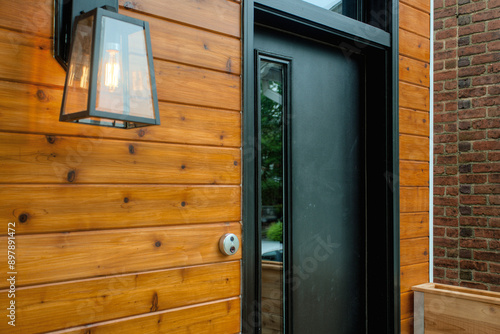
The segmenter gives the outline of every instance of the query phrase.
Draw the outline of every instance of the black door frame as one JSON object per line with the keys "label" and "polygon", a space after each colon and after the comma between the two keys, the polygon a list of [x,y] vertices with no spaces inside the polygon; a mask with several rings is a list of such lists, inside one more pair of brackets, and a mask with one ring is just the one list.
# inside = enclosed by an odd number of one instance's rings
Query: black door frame
{"label": "black door frame", "polygon": [[255,111],[255,65],[253,39],[255,23],[298,34],[341,47],[347,56],[352,52],[365,54],[369,60],[367,64],[367,149],[369,153],[367,157],[367,276],[367,328],[369,332],[400,333],[400,275],[399,252],[399,158],[398,131],[398,1],[388,2],[381,7],[380,1],[366,1],[366,12],[375,3],[384,12],[378,16],[386,18],[382,23],[376,22],[382,29],[338,15],[332,20],[331,13],[302,1],[278,0],[244,0],[243,5],[243,199],[243,252],[242,333],[260,333],[260,272],[256,269],[260,259],[259,245],[255,227],[257,217],[258,199],[256,190],[258,161]]}

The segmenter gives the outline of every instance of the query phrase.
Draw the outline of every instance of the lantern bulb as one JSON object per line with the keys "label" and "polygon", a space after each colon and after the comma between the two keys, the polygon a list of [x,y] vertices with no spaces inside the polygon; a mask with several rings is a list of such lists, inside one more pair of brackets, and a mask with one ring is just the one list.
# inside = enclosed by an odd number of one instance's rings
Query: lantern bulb
{"label": "lantern bulb", "polygon": [[106,51],[105,63],[104,68],[105,73],[104,74],[104,82],[105,88],[106,86],[111,93],[118,87],[120,80],[120,73],[121,67],[120,54],[118,44],[114,43],[108,43],[110,44]]}

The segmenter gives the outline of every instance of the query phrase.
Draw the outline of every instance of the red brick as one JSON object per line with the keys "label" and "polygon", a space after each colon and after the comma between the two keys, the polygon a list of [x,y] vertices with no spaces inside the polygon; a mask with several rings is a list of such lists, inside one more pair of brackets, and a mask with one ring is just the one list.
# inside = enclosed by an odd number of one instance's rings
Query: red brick
{"label": "red brick", "polygon": [[492,21],[488,22],[488,30],[490,31],[500,29],[500,20],[494,20],[496,21]]}
{"label": "red brick", "polygon": [[484,153],[461,153],[459,157],[459,162],[463,163],[464,162],[481,162],[486,161],[486,154]]}
{"label": "red brick", "polygon": [[435,227],[433,228],[434,236],[444,236],[445,234],[445,228],[439,227]]}
{"label": "red brick", "polygon": [[486,45],[484,44],[482,45],[475,45],[464,47],[460,47],[458,51],[458,56],[462,56],[478,54],[483,53],[486,51]]}
{"label": "red brick", "polygon": [[458,188],[456,187],[447,187],[446,190],[446,194],[449,196],[457,196],[458,194]]}
{"label": "red brick", "polygon": [[474,215],[493,216],[500,216],[500,207],[498,206],[482,206],[478,207],[474,207],[473,210]]}
{"label": "red brick", "polygon": [[474,279],[477,281],[487,283],[489,284],[500,285],[500,275],[496,274],[479,272],[474,272]]}
{"label": "red brick", "polygon": [[458,277],[458,270],[447,269],[446,272],[446,277],[450,279],[457,279]]}
{"label": "red brick", "polygon": [[478,109],[470,109],[460,110],[458,113],[459,120],[460,119],[465,119],[480,118],[484,118],[486,115],[486,109],[482,108]]}
{"label": "red brick", "polygon": [[499,130],[493,129],[495,130],[488,130],[487,135],[488,133],[488,138],[495,139],[499,139],[500,137],[500,128]]}
{"label": "red brick", "polygon": [[[448,49],[452,49],[456,48],[458,43],[457,44],[457,39],[450,39],[445,41],[445,48]],[[452,19],[455,20],[455,24],[456,23],[456,19]]]}
{"label": "red brick", "polygon": [[436,10],[434,13],[434,18],[436,19],[450,17],[455,16],[457,12],[456,10],[457,9],[453,7],[451,8]]}
{"label": "red brick", "polygon": [[481,271],[487,271],[488,267],[487,263],[483,262],[474,261],[466,260],[461,260],[460,263],[460,269],[472,270]]}
{"label": "red brick", "polygon": [[453,122],[457,120],[457,113],[455,112],[453,113],[435,114],[434,117],[434,122],[438,123],[443,122]]}
{"label": "red brick", "polygon": [[485,139],[486,137],[486,131],[469,131],[467,132],[461,132],[459,135],[459,139],[462,140],[476,140]]}
{"label": "red brick", "polygon": [[434,136],[434,143],[447,143],[456,142],[457,140],[457,135],[455,134],[442,134],[444,135],[440,135]]}
{"label": "red brick", "polygon": [[454,176],[439,176],[434,178],[434,184],[439,185],[457,185],[458,183],[458,177]]}
{"label": "red brick", "polygon": [[490,272],[495,273],[496,273],[500,274],[500,263],[496,264],[497,263],[490,263]]}
{"label": "red brick", "polygon": [[474,251],[474,259],[477,260],[491,261],[496,262],[500,262],[500,252],[477,251]]}
{"label": "red brick", "polygon": [[475,86],[484,85],[488,85],[498,83],[500,83],[500,75],[498,74],[494,75],[489,75],[485,76],[475,77],[472,79],[472,85]]}
{"label": "red brick", "polygon": [[500,49],[500,41],[492,41],[488,43],[487,48],[489,52],[495,51],[499,51]]}
{"label": "red brick", "polygon": [[[445,273],[445,270],[441,268],[435,268],[433,269],[434,277],[444,277]],[[436,252],[433,253],[436,254]]]}
{"label": "red brick", "polygon": [[458,239],[443,238],[435,237],[434,240],[434,244],[435,246],[444,247],[449,247],[454,248],[458,247]]}
{"label": "red brick", "polygon": [[439,207],[435,206],[433,208],[433,212],[434,216],[441,216],[445,214],[445,209],[443,207]]}
{"label": "red brick", "polygon": [[464,175],[460,175],[459,179],[461,184],[482,184],[486,183],[487,177],[487,175],[480,175],[470,174],[466,174]]}
{"label": "red brick", "polygon": [[442,93],[435,93],[434,96],[435,101],[444,101],[455,100],[457,97],[457,93],[455,92],[444,92]]}
{"label": "red brick", "polygon": [[434,265],[438,267],[453,268],[458,268],[458,261],[455,259],[444,259],[436,258],[438,259],[434,259]]}
{"label": "red brick", "polygon": [[[484,129],[499,128],[500,126],[500,118],[498,119],[484,119],[475,121],[472,123],[472,127],[475,129]],[[498,97],[497,98],[500,102],[500,97]]]}
{"label": "red brick", "polygon": [[458,232],[458,228],[446,228],[446,236],[450,238],[458,238],[459,233]]}
{"label": "red brick", "polygon": [[459,95],[458,93],[459,98],[464,98],[473,97],[484,96],[486,93],[486,87],[481,87],[477,88],[463,89],[459,90]]}
{"label": "red brick", "polygon": [[486,72],[486,70],[485,66],[477,66],[473,67],[468,67],[459,69],[458,74],[459,78],[460,77],[477,76],[482,74]]}
{"label": "red brick", "polygon": [[485,21],[489,21],[496,18],[500,17],[500,10],[491,10],[487,11],[483,11],[478,13],[474,13],[472,16],[472,21],[474,22]]}
{"label": "red brick", "polygon": [[488,152],[488,161],[492,162],[499,161],[500,161],[500,152]]}
{"label": "red brick", "polygon": [[436,163],[439,164],[446,164],[444,165],[451,164],[456,164],[457,162],[457,157],[454,155],[442,156],[444,155],[438,155]]}
{"label": "red brick", "polygon": [[445,105],[445,111],[456,111],[457,109],[457,105],[459,104],[455,101],[451,101],[453,102],[446,102]]}
{"label": "red brick", "polygon": [[475,164],[473,167],[473,172],[476,173],[483,173],[496,172],[500,172],[500,163],[487,163],[485,164]]}
{"label": "red brick", "polygon": [[479,217],[466,217],[462,216],[459,221],[461,226],[487,226],[488,220],[487,222],[487,218]]}
{"label": "red brick", "polygon": [[434,80],[436,81],[440,81],[454,79],[456,78],[457,72],[456,70],[448,70],[450,71],[435,72],[434,75]]}
{"label": "red brick", "polygon": [[460,242],[460,247],[467,248],[479,248],[487,249],[487,241],[483,239],[461,239]]}
{"label": "red brick", "polygon": [[499,95],[500,93],[500,86],[496,85],[498,86],[489,86],[488,89],[488,94],[493,95]]}
{"label": "red brick", "polygon": [[[456,144],[449,144],[445,146],[445,149],[446,153],[451,154],[456,153],[458,150],[458,148]],[[456,131],[456,125],[454,124],[447,124],[446,127],[447,128],[446,131]],[[455,129],[453,130],[448,129],[451,127],[455,127]],[[455,162],[456,160],[456,156],[454,160]],[[453,174],[455,174],[454,172]]]}
{"label": "red brick", "polygon": [[441,112],[444,110],[444,104],[442,103],[435,103],[434,106],[434,113]]}
{"label": "red brick", "polygon": [[500,64],[493,64],[489,66],[488,67],[488,73],[495,73],[500,72]]}
{"label": "red brick", "polygon": [[[458,36],[457,35],[457,30],[454,28],[451,29],[441,30],[435,33],[435,39],[438,40],[442,40],[454,37]],[[484,30],[484,22],[483,24],[483,32]]]}
{"label": "red brick", "polygon": [[451,59],[456,58],[456,50],[448,50],[446,51],[434,53],[434,60],[438,60]]}
{"label": "red brick", "polygon": [[464,14],[476,12],[482,10],[486,8],[486,3],[484,2],[475,2],[477,3],[472,3],[465,5],[460,6],[458,12],[460,14]]}
{"label": "red brick", "polygon": [[433,191],[433,195],[438,196],[444,196],[445,194],[445,187],[434,187]]}
{"label": "red brick", "polygon": [[473,35],[472,37],[471,35],[471,42],[475,44],[476,43],[481,43],[490,41],[494,41],[500,39],[500,31],[494,31],[492,32],[487,32]]}
{"label": "red brick", "polygon": [[500,194],[500,185],[476,185],[478,186],[474,186],[474,193],[477,194]]}
{"label": "red brick", "polygon": [[490,174],[488,177],[489,182],[492,183],[500,183],[500,174]]}
{"label": "red brick", "polygon": [[447,217],[457,217],[458,215],[458,208],[454,207],[446,207],[445,209],[445,213]]}
{"label": "red brick", "polygon": [[487,229],[475,228],[475,236],[479,238],[485,238],[496,239],[500,239],[500,229]]}
{"label": "red brick", "polygon": [[488,290],[488,288],[486,285],[478,283],[472,282],[466,282],[462,281],[461,283],[460,281],[460,286],[463,287],[474,289]]}
{"label": "red brick", "polygon": [[494,250],[500,250],[500,240],[491,240],[490,238],[489,243],[489,249]]}
{"label": "red brick", "polygon": [[473,143],[473,149],[476,150],[500,150],[500,141],[479,141]]}
{"label": "red brick", "polygon": [[490,227],[500,227],[500,218],[490,218],[490,222],[489,223]]}
{"label": "red brick", "polygon": [[484,32],[486,27],[484,22],[480,22],[482,23],[471,24],[471,25],[462,26],[458,28],[458,34],[459,36],[463,36],[477,33],[482,32]]}
{"label": "red brick", "polygon": [[495,62],[499,60],[500,60],[500,54],[498,53],[492,53],[490,54],[476,55],[472,57],[472,65],[477,65],[482,64]]}
{"label": "red brick", "polygon": [[436,198],[435,196],[434,201],[434,205],[445,206],[457,206],[458,204],[458,199],[456,198],[451,198],[447,197],[443,198]]}
{"label": "red brick", "polygon": [[434,217],[434,219],[433,221],[435,226],[450,226],[455,227],[453,226],[458,226],[458,219],[456,218],[435,217]]}
{"label": "red brick", "polygon": [[487,203],[486,198],[486,196],[468,195],[461,195],[460,198],[460,203],[463,204],[485,204]]}
{"label": "red brick", "polygon": [[448,90],[453,90],[457,88],[457,82],[455,81],[447,81],[445,84],[445,89]]}

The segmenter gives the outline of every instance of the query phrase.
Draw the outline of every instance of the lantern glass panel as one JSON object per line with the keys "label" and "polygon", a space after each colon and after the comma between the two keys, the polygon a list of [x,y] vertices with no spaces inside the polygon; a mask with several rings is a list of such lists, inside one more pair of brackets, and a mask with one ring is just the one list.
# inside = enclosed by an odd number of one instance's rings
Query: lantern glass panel
{"label": "lantern glass panel", "polygon": [[64,103],[62,113],[64,115],[85,111],[88,107],[88,93],[90,73],[90,68],[93,34],[94,16],[90,16],[79,21],[76,27],[66,80],[66,85]]}
{"label": "lantern glass panel", "polygon": [[154,119],[155,117],[150,77],[150,71],[146,43],[146,36],[144,27],[115,19],[103,15],[99,50],[100,60],[97,79],[96,110],[113,113]]}

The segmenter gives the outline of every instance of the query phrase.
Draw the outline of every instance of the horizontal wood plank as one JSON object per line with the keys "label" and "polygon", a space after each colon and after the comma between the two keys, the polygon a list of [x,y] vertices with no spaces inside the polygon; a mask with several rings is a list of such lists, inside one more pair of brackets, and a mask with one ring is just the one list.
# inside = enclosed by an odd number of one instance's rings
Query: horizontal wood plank
{"label": "horizontal wood plank", "polygon": [[132,11],[122,11],[125,15],[149,22],[151,34],[152,49],[154,57],[184,63],[190,64],[236,74],[241,74],[241,47],[239,39],[163,20],[155,17],[149,16]]}
{"label": "horizontal wood plank", "polygon": [[36,133],[58,135],[72,135],[86,137],[144,140],[186,144],[197,144],[218,146],[237,147],[241,146],[241,116],[239,112],[212,109],[160,102],[159,106],[161,125],[144,128],[127,130],[104,127],[87,126],[59,121],[59,116],[62,98],[62,89],[29,84],[0,81],[0,111],[2,115],[2,122],[0,122],[0,131],[7,131]]}
{"label": "horizontal wood plank", "polygon": [[430,38],[430,14],[410,6],[409,6],[404,3],[399,3],[399,24],[400,28],[413,32],[425,37]]}
{"label": "horizontal wood plank", "polygon": [[[29,285],[127,273],[228,261],[241,259],[241,250],[229,258],[221,253],[218,246],[219,238],[226,233],[233,233],[241,237],[241,227],[239,223],[220,223],[218,224],[205,224],[193,226],[177,226],[154,228],[128,229],[82,232],[77,232],[16,236],[16,266],[17,272],[16,283],[18,287]],[[5,288],[8,284],[6,279],[7,271],[7,260],[0,264],[0,287]],[[7,250],[7,237],[0,237],[0,246]]]}
{"label": "horizontal wood plank", "polygon": [[158,99],[164,101],[218,108],[227,109],[238,111],[241,110],[241,90],[240,77],[236,75],[228,74],[165,61],[155,60],[155,69]]}
{"label": "horizontal wood plank", "polygon": [[[238,296],[240,292],[240,261],[159,271],[147,273],[114,276],[104,278],[16,289],[16,315],[17,319],[15,327],[8,325],[6,321],[0,322],[0,333],[31,333],[55,330],[164,310],[216,300]],[[0,303],[8,305],[8,290],[0,291]]]}
{"label": "horizontal wood plank", "polygon": [[401,334],[413,334],[414,332],[414,318],[412,317],[410,318],[409,318],[401,320]]}
{"label": "horizontal wood plank", "polygon": [[429,236],[429,212],[422,212],[418,213],[400,213],[400,238],[405,239],[421,237],[425,237]]}
{"label": "horizontal wood plank", "polygon": [[414,293],[412,292],[401,293],[401,319],[405,319],[412,318],[413,316],[414,305],[412,304],[414,303],[413,298]]}
{"label": "horizontal wood plank", "polygon": [[[222,222],[236,222],[241,220],[241,190],[239,186],[199,186],[127,185],[120,186],[102,185],[87,185],[71,186],[45,185],[40,186],[24,185],[16,185],[8,187],[0,187],[0,215],[12,222],[16,222],[16,234],[26,234],[124,228],[162,226],[178,224],[188,224]],[[6,235],[7,229],[0,234]]]}
{"label": "horizontal wood plank", "polygon": [[[197,0],[185,0],[181,1],[173,0],[160,0],[132,1],[120,0],[119,4],[129,9],[185,23],[191,25],[220,32],[237,37],[241,36],[241,22],[240,17],[241,8],[240,4],[226,0],[205,0],[201,3]],[[121,7],[119,13],[126,14],[128,10]]]}
{"label": "horizontal wood plank", "polygon": [[404,108],[411,109],[416,109],[422,111],[429,111],[429,88],[424,87],[415,85],[400,81],[399,86],[399,105]]}
{"label": "horizontal wood plank", "polygon": [[400,187],[400,213],[414,213],[429,212],[429,187]]}
{"label": "horizontal wood plank", "polygon": [[426,237],[422,238],[409,239],[401,240],[400,245],[400,263],[402,267],[405,266],[422,263],[428,263],[429,259],[429,238]]}
{"label": "horizontal wood plank", "polygon": [[403,81],[427,87],[429,87],[430,83],[429,76],[430,78],[430,68],[429,63],[417,60],[403,56],[399,56],[399,79]]}
{"label": "horizontal wood plank", "polygon": [[430,131],[430,127],[429,112],[418,111],[404,108],[399,108],[399,132],[402,134],[406,134],[424,136],[429,136]]}
{"label": "horizontal wood plank", "polygon": [[151,333],[188,334],[194,333],[199,334],[224,333],[231,334],[240,332],[240,305],[241,301],[238,297],[233,299],[225,300],[207,303],[190,307],[186,307],[172,310],[151,313],[147,315],[133,317],[107,322],[94,324],[50,333],[54,334],[113,334],[117,333],[124,334]]}
{"label": "horizontal wood plank", "polygon": [[[2,15],[0,15],[0,27],[8,28],[25,33],[35,34],[47,37],[51,37],[53,33],[53,16],[54,0],[27,0],[23,1],[2,1]],[[14,40],[14,35],[11,35]]]}
{"label": "horizontal wood plank", "polygon": [[399,29],[399,51],[400,55],[402,55],[426,62],[428,63],[430,58],[430,42],[429,38],[423,37],[414,33],[407,31],[403,29]]}
{"label": "horizontal wood plank", "polygon": [[52,39],[40,37],[28,34],[2,29],[0,29],[0,60],[0,79],[7,79],[13,81],[18,81],[36,83],[59,86],[64,86],[66,73],[65,71],[53,57],[52,44]]}
{"label": "horizontal wood plank", "polygon": [[402,0],[404,1],[400,1],[400,3],[404,3],[408,5],[412,6],[423,11],[427,13],[430,13],[430,8],[431,2],[428,0]]}
{"label": "horizontal wood plank", "polygon": [[86,138],[0,133],[0,160],[4,162],[0,179],[0,183],[170,183],[177,184],[181,183],[240,184],[240,149],[188,146],[142,142],[127,142]]}
{"label": "horizontal wood plank", "polygon": [[430,158],[429,147],[429,138],[426,137],[409,135],[403,134],[399,136],[400,143],[399,152],[399,159],[404,160],[421,161],[428,162]]}
{"label": "horizontal wood plank", "polygon": [[429,163],[425,162],[404,161],[400,161],[400,186],[420,186],[429,187]]}
{"label": "horizontal wood plank", "polygon": [[402,266],[400,270],[400,277],[401,275],[400,284],[400,289],[402,293],[410,291],[412,286],[420,284],[429,282],[429,262],[417,264],[414,265]]}

